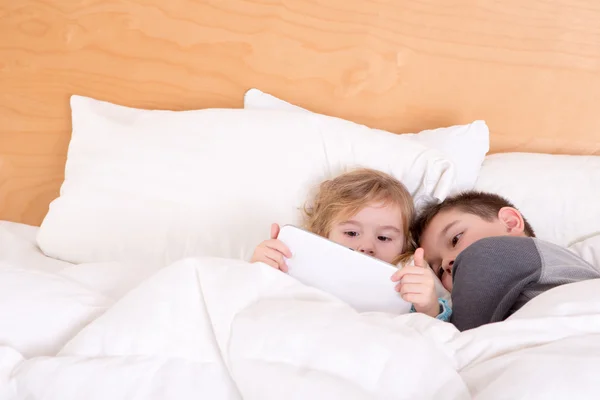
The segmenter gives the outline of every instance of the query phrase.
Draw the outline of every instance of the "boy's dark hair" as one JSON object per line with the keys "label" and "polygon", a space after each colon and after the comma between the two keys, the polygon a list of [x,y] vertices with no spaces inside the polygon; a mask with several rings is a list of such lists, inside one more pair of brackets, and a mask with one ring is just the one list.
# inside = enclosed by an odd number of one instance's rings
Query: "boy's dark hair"
{"label": "boy's dark hair", "polygon": [[[439,212],[455,209],[471,214],[476,215],[487,221],[490,221],[498,217],[498,214],[501,208],[508,207],[516,208],[509,200],[499,195],[491,193],[476,191],[466,191],[450,197],[439,203],[432,203],[425,206],[418,214],[414,220],[411,227],[411,234],[417,245],[420,245],[421,236],[432,220]],[[524,224],[524,233],[530,237],[535,237],[535,232],[527,220],[523,216]]]}

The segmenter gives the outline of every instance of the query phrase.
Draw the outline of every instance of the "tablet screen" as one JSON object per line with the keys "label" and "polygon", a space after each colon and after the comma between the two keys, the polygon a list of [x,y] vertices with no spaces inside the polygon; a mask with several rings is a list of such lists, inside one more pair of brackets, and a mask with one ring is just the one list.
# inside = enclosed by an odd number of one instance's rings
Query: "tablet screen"
{"label": "tablet screen", "polygon": [[288,267],[288,274],[303,283],[329,293],[333,295],[351,306],[359,312],[371,312],[376,311],[403,314],[410,311],[411,303],[404,301],[394,288],[396,284],[389,279],[398,268],[383,261],[345,247],[320,236],[291,225],[286,225],[281,228],[278,239],[287,245],[292,254],[292,258],[286,260]]}

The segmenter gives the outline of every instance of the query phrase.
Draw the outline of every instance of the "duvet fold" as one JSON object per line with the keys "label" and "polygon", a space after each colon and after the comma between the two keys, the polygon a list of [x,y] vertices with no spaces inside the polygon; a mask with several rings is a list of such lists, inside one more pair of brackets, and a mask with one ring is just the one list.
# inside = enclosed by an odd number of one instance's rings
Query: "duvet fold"
{"label": "duvet fold", "polygon": [[[548,394],[581,398],[596,398],[600,385],[592,373],[600,363],[600,281],[589,281],[560,287],[537,297],[507,321],[460,333],[452,325],[418,314],[396,316],[383,313],[359,313],[332,296],[301,284],[289,276],[264,265],[219,258],[194,258],[180,261],[160,270],[131,289],[118,300],[111,302],[100,294],[93,302],[88,292],[75,286],[64,286],[63,291],[47,292],[45,296],[61,296],[63,310],[70,289],[75,293],[85,292],[87,303],[104,306],[103,313],[96,307],[82,310],[75,295],[71,309],[79,311],[77,322],[88,321],[67,340],[56,338],[61,349],[52,354],[36,354],[36,347],[17,349],[9,345],[11,337],[4,337],[0,349],[0,398],[5,399],[199,399],[443,399],[548,398]],[[7,315],[9,309],[18,310],[20,304],[1,302],[0,313]],[[29,298],[29,318],[43,320]],[[568,386],[560,375],[576,376],[577,387]],[[1,270],[3,277],[16,277],[14,268]],[[538,387],[542,378],[552,381],[542,388]],[[41,295],[39,302],[52,300]]]}

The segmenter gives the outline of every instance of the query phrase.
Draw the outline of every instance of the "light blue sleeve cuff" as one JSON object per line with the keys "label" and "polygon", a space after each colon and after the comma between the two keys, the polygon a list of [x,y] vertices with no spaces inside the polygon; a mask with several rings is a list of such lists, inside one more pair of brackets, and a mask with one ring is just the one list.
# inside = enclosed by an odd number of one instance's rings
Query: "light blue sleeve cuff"
{"label": "light blue sleeve cuff", "polygon": [[[447,301],[448,300],[446,300],[442,298],[438,298],[438,302],[440,305],[441,312],[436,316],[436,319],[447,322],[449,322],[450,318],[452,314],[452,311]],[[417,312],[413,304],[410,311],[411,313],[415,312]]]}

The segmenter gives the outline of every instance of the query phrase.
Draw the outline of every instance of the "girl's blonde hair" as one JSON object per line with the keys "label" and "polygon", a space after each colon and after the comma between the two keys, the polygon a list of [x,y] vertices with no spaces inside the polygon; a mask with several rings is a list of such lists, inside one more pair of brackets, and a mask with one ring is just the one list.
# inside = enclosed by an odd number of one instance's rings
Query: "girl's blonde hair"
{"label": "girl's blonde hair", "polygon": [[404,237],[403,252],[413,248],[413,246],[409,228],[415,213],[412,196],[401,182],[388,174],[370,169],[358,169],[338,176],[333,179],[325,181],[319,185],[319,189],[311,204],[304,206],[304,228],[323,237],[328,237],[334,223],[349,218],[357,213],[366,206],[374,203],[393,204],[399,206],[402,214],[402,224]]}

